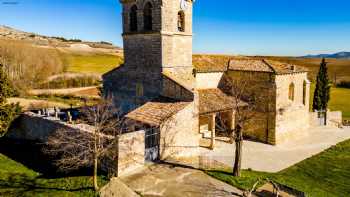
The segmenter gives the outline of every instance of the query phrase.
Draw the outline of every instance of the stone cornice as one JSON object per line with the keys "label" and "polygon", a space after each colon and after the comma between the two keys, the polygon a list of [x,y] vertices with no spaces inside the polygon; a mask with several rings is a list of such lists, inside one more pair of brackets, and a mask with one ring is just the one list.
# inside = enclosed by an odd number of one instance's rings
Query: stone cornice
{"label": "stone cornice", "polygon": [[127,36],[144,35],[163,35],[174,36],[172,35],[181,36],[193,36],[193,34],[178,32],[174,32],[160,31],[162,32],[156,31],[147,31],[145,32],[133,32],[123,33],[122,36]]}

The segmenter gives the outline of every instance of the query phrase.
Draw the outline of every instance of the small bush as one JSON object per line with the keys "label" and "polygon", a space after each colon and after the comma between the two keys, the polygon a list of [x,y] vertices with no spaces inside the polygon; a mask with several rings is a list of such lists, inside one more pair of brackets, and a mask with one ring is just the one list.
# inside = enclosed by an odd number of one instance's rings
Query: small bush
{"label": "small bush", "polygon": [[78,39],[70,39],[67,41],[74,42],[82,42],[82,40]]}
{"label": "small bush", "polygon": [[99,43],[109,45],[114,45],[112,43],[104,41],[102,41]]}
{"label": "small bush", "polygon": [[350,81],[342,81],[338,83],[337,82],[337,87],[342,88],[350,88]]}

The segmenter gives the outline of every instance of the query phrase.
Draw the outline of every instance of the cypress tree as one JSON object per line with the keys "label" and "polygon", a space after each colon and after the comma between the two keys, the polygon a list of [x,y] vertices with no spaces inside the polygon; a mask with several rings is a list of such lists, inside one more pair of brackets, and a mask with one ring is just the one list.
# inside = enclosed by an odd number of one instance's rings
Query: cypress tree
{"label": "cypress tree", "polygon": [[12,96],[14,92],[10,82],[5,72],[4,71],[3,67],[0,63],[0,136],[3,136],[6,132],[10,126],[11,123],[16,117],[20,112],[20,108],[18,104],[7,104],[6,99],[11,96]]}
{"label": "cypress tree", "polygon": [[321,63],[320,66],[319,72],[317,76],[316,82],[316,86],[314,94],[313,103],[313,110],[316,111],[324,110],[327,111],[328,105],[328,103],[330,99],[330,85],[331,83],[328,76],[328,72],[327,63],[325,59],[323,58]]}

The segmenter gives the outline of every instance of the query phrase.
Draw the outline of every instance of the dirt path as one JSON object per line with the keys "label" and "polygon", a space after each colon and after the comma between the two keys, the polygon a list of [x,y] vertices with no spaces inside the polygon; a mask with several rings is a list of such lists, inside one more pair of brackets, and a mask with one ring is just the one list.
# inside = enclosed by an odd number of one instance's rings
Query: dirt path
{"label": "dirt path", "polygon": [[98,97],[99,97],[98,92],[98,86],[92,86],[90,87],[75,88],[57,89],[38,89],[30,90],[29,93],[33,95],[49,94],[53,94],[68,95],[68,94],[78,96]]}

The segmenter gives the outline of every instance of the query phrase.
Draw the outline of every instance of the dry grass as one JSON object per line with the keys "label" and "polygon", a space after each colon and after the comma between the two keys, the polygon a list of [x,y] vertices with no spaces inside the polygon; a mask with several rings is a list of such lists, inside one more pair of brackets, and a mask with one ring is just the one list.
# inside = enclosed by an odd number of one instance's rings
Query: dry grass
{"label": "dry grass", "polygon": [[68,108],[71,106],[69,105],[64,103],[51,101],[38,99],[34,99],[18,98],[9,98],[8,101],[10,103],[19,103],[19,104],[23,109],[24,110],[38,109],[45,108],[59,107],[60,108]]}

